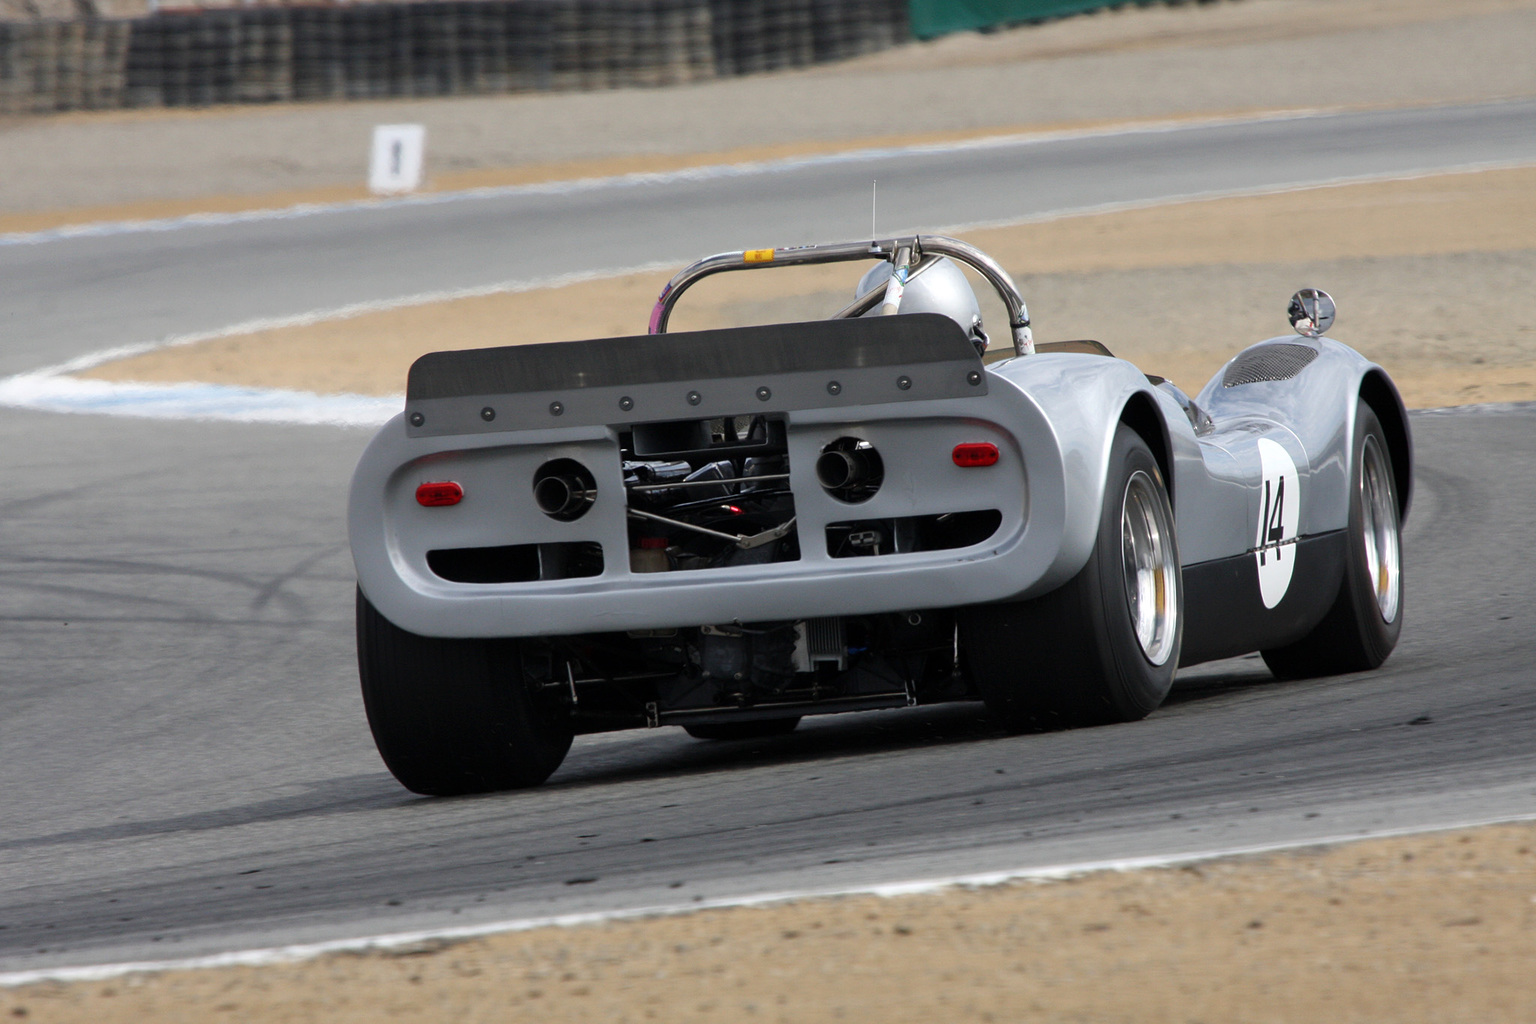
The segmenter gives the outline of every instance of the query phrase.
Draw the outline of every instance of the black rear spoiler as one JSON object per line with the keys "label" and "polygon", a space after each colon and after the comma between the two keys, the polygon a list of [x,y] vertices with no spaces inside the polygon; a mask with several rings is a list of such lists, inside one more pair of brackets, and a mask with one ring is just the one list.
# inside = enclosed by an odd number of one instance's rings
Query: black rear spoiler
{"label": "black rear spoiler", "polygon": [[432,353],[422,356],[410,367],[405,417],[410,434],[428,436],[585,425],[649,422],[805,409],[986,395],[986,376],[975,348],[957,323],[947,317],[932,313],[809,322]]}

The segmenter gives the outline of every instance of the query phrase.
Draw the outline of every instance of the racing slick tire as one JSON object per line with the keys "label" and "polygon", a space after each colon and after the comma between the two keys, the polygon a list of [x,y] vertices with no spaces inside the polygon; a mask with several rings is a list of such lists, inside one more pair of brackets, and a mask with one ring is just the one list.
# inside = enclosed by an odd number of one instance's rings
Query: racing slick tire
{"label": "racing slick tire", "polygon": [[1181,649],[1184,599],[1173,514],[1161,469],[1144,439],[1122,423],[1112,443],[1096,544],[1086,566],[1065,585],[1036,599],[964,608],[959,615],[961,656],[988,709],[1012,732],[1140,720],[1160,705],[1171,688]]}
{"label": "racing slick tire", "polygon": [[423,637],[399,628],[384,618],[358,589],[357,598],[357,646],[363,698],[371,731],[386,766],[405,788],[426,795],[455,795],[530,787],[542,783],[559,767],[572,742],[572,730],[556,707],[543,707],[521,680],[520,647],[517,641]]}
{"label": "racing slick tire", "polygon": [[705,740],[731,740],[754,739],[785,735],[793,732],[801,721],[801,716],[725,723],[703,723],[684,726],[685,731],[693,738]]}
{"label": "racing slick tire", "polygon": [[1385,432],[1372,408],[1362,400],[1356,412],[1345,567],[1338,595],[1323,620],[1304,637],[1288,646],[1262,651],[1263,659],[1277,679],[1297,679],[1370,670],[1382,664],[1393,650],[1400,635],[1403,613],[1403,588],[1398,490]]}

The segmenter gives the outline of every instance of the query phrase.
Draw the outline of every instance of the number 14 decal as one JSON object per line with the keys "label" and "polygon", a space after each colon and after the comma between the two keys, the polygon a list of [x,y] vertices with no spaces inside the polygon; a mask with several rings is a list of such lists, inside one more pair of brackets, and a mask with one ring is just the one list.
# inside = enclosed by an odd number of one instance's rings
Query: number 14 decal
{"label": "number 14 decal", "polygon": [[1281,542],[1285,539],[1283,520],[1285,497],[1285,476],[1280,476],[1278,480],[1264,479],[1264,507],[1260,521],[1260,542],[1258,546],[1259,565],[1266,565],[1266,551],[1271,552],[1274,559],[1279,560],[1282,556]]}
{"label": "number 14 decal", "polygon": [[1261,474],[1259,512],[1254,550],[1262,601],[1266,608],[1274,608],[1281,602],[1289,588],[1295,564],[1294,545],[1298,536],[1300,504],[1299,479],[1295,463],[1284,447],[1267,437],[1257,441]]}

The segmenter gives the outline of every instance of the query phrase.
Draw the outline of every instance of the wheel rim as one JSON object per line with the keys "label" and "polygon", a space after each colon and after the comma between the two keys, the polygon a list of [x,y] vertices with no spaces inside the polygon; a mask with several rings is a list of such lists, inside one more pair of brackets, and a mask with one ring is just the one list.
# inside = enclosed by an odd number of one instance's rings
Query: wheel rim
{"label": "wheel rim", "polygon": [[1360,481],[1363,537],[1366,564],[1379,613],[1387,624],[1395,621],[1399,610],[1401,589],[1401,572],[1398,515],[1391,473],[1380,445],[1375,437],[1367,434],[1363,449]]}
{"label": "wheel rim", "polygon": [[1145,471],[1137,470],[1127,483],[1121,513],[1122,539],[1122,558],[1127,606],[1132,626],[1145,657],[1153,665],[1163,665],[1171,655],[1177,635],[1179,570],[1174,553],[1171,522],[1160,489]]}

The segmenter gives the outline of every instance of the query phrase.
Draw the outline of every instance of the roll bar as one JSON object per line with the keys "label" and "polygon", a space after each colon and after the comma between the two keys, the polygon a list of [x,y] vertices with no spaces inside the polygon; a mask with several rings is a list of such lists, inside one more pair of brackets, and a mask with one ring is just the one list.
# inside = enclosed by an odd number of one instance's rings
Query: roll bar
{"label": "roll bar", "polygon": [[[1011,276],[990,256],[968,243],[947,236],[923,235],[866,242],[837,243],[723,253],[703,258],[680,271],[665,285],[651,314],[648,334],[666,333],[669,316],[684,291],[703,278],[721,272],[784,266],[880,259],[897,265],[893,280],[899,280],[902,267],[910,268],[903,283],[908,283],[946,256],[973,268],[992,285],[1008,312],[1010,332],[1016,355],[1033,355],[1034,347],[1028,310]],[[882,283],[833,316],[838,319],[862,316],[884,300],[892,308],[899,300],[899,291]],[[895,291],[894,302],[888,297]]]}

